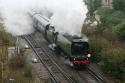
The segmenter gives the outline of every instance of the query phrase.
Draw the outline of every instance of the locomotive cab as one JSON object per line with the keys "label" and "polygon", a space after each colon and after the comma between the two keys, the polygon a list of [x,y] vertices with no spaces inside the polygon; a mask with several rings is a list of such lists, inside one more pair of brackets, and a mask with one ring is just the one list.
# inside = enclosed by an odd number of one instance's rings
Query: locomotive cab
{"label": "locomotive cab", "polygon": [[89,63],[88,57],[90,57],[89,50],[89,46],[88,42],[84,41],[80,40],[82,39],[77,39],[76,41],[76,38],[74,42],[72,42],[71,48],[71,52],[72,60],[74,65],[81,65],[79,66],[84,65],[90,64]]}
{"label": "locomotive cab", "polygon": [[74,55],[77,57],[79,57],[87,54],[89,49],[89,45],[88,42],[73,42],[71,46],[71,51],[73,56]]}

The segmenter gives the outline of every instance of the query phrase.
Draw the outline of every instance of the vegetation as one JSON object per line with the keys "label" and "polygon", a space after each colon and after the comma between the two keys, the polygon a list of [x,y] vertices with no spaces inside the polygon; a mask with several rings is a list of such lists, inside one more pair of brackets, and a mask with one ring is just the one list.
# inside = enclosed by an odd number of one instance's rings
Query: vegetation
{"label": "vegetation", "polygon": [[[91,26],[87,25],[86,28],[83,29],[83,32],[89,36],[90,40],[89,42],[90,42],[91,49],[94,50],[94,53],[92,58],[91,59],[92,61],[97,63],[103,68],[105,72],[112,76],[113,78],[121,80],[121,82],[119,83],[124,83],[125,81],[125,50],[124,52],[125,46],[125,13],[125,0],[113,0],[113,9],[107,8],[109,7],[102,7],[98,6],[96,9],[96,10],[92,11],[93,14],[97,10],[96,15],[97,13],[100,17],[100,21],[96,28],[91,28]],[[91,4],[92,5],[96,4],[94,2],[90,2],[92,3],[87,6],[91,8]],[[93,8],[90,10],[89,8],[89,12],[92,12],[90,11],[94,9]],[[90,0],[88,0],[89,3]],[[90,16],[89,14],[88,16]]]}
{"label": "vegetation", "polygon": [[32,77],[32,75],[31,66],[27,66],[25,67],[24,68],[24,76],[27,77]]}
{"label": "vegetation", "polygon": [[[6,79],[8,75],[7,76],[7,72],[8,68],[7,65],[6,65],[2,62],[3,60],[3,58],[1,58],[3,55],[1,50],[2,50],[2,49],[4,47],[6,46],[6,47],[10,46],[14,46],[15,44],[15,39],[11,34],[6,32],[4,27],[3,23],[0,23],[0,41],[2,41],[2,46],[3,46],[2,48],[1,47],[0,50],[0,62],[1,60],[0,67],[0,72],[1,70],[0,75],[0,83],[1,83],[1,81]],[[0,18],[0,22],[2,22],[2,18]],[[3,73],[3,77],[2,75]]]}
{"label": "vegetation", "polygon": [[[2,80],[1,82],[2,78],[2,63],[0,63],[0,83],[2,83]],[[1,52],[0,51],[0,56],[2,56]],[[0,60],[1,62],[1,57]]]}
{"label": "vegetation", "polygon": [[[26,56],[23,54],[25,54],[25,50],[20,50],[20,54],[15,53],[17,52],[14,53],[12,58],[6,66],[0,63],[0,83],[1,83],[2,79],[3,81],[6,80],[7,80],[8,83],[10,78],[14,79],[13,83],[14,82],[15,83],[19,83],[20,80],[20,83],[33,83],[32,80],[32,73],[31,69],[32,71],[31,65],[26,63]],[[15,46],[15,37],[14,37],[9,33],[5,31],[5,27],[4,27],[3,23],[0,23],[0,41],[1,39],[3,43],[3,47],[6,46],[6,47],[11,46]],[[1,58],[2,60],[1,56],[2,58],[1,47],[0,49],[0,61],[2,61]],[[0,17],[0,21],[2,20]],[[3,78],[2,76],[3,73]],[[4,66],[4,70],[3,68]]]}
{"label": "vegetation", "polygon": [[21,68],[25,66],[25,60],[23,56],[21,56],[15,55],[11,60],[9,66],[10,64],[10,67],[14,69]]}
{"label": "vegetation", "polygon": [[14,55],[14,56],[10,61],[10,65],[9,63],[10,68],[15,70],[22,69],[24,70],[22,71],[24,76],[25,77],[32,77],[32,74],[30,65],[26,64],[26,57],[24,56],[25,52],[24,50],[20,50],[21,53],[19,54]]}
{"label": "vegetation", "polygon": [[125,79],[124,77],[125,75],[125,66],[124,68],[125,61],[124,63],[125,59],[125,53],[123,49],[117,47],[115,48],[106,49],[103,53],[102,51],[102,55],[103,65],[102,65],[105,70],[106,71],[111,74],[114,78]]}
{"label": "vegetation", "polygon": [[113,2],[113,6],[115,10],[120,10],[124,12],[125,12],[125,0],[114,0]]}
{"label": "vegetation", "polygon": [[11,46],[15,45],[15,39],[11,34],[6,32],[2,23],[0,23],[0,41],[1,39],[4,43],[5,44],[9,45],[10,46]]}
{"label": "vegetation", "polygon": [[125,22],[124,18],[125,20],[125,16],[123,12],[121,11],[117,11],[106,8],[100,8],[98,11],[99,16],[100,14],[100,19],[101,23],[99,25],[101,29],[102,27],[106,29],[108,28],[110,31],[120,39],[124,39],[125,31],[124,33],[125,27],[124,26]]}
{"label": "vegetation", "polygon": [[94,15],[94,11],[98,9],[98,7],[102,6],[101,5],[101,0],[87,0],[86,3],[88,6],[88,10],[89,10],[88,14],[91,16],[93,16]]}
{"label": "vegetation", "polygon": [[121,22],[121,23],[114,27],[113,31],[120,39],[124,40],[125,38],[125,22]]}
{"label": "vegetation", "polygon": [[122,81],[125,80],[124,75],[125,77],[125,55],[124,48],[125,44],[120,42],[121,41],[115,40],[115,39],[111,37],[109,37],[105,36],[109,34],[109,33],[105,31],[106,32],[96,33],[98,32],[98,28],[95,28],[93,31],[93,28],[89,29],[91,28],[86,28],[90,31],[85,32],[85,29],[84,32],[85,34],[89,34],[88,37],[89,35],[89,40],[90,46],[91,48],[94,52],[91,58],[90,59],[91,61],[99,64],[107,74],[110,74],[113,78],[117,79],[115,78],[122,80]]}

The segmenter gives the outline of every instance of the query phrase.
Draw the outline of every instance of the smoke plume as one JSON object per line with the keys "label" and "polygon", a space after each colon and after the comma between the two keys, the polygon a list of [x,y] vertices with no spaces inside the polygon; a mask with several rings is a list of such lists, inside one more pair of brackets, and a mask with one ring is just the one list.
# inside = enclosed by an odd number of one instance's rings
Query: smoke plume
{"label": "smoke plume", "polygon": [[30,33],[34,31],[33,27],[31,26],[32,24],[32,22],[30,18],[27,13],[27,12],[29,9],[33,9],[40,13],[41,13],[46,16],[50,18],[51,22],[50,23],[55,26],[56,30],[62,33],[68,33],[74,35],[74,34],[76,35],[80,33],[85,17],[86,19],[87,8],[83,1],[84,0],[0,0],[0,5],[1,13],[5,23],[6,30],[14,35],[20,35]]}

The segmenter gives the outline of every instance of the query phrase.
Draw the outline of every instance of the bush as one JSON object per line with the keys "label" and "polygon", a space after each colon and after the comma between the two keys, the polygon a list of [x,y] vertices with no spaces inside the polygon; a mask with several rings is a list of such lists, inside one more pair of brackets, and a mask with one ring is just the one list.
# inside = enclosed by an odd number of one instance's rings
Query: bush
{"label": "bush", "polygon": [[101,18],[100,17],[101,21],[101,25],[104,27],[106,27],[110,29],[114,28],[115,26],[119,24],[124,20],[125,16],[123,12],[121,11],[114,11],[106,8],[102,8],[98,10],[98,14],[99,14]]}
{"label": "bush", "polygon": [[101,61],[101,57],[102,53],[101,55],[102,50],[104,50],[111,47],[113,45],[109,44],[108,40],[105,39],[99,36],[92,36],[90,39],[89,44],[90,42],[90,48],[95,51],[93,52],[95,53],[91,58],[92,61],[97,62]]}
{"label": "bush", "polygon": [[103,28],[108,29],[120,39],[125,39],[125,27],[124,29],[125,25],[125,21],[124,23],[125,16],[123,11],[119,10],[115,11],[117,10],[113,10],[106,8],[102,8],[98,9],[97,15],[98,13],[100,15],[100,19],[101,23],[99,24],[99,28]]}
{"label": "bush", "polygon": [[125,22],[123,22],[119,24],[113,29],[114,34],[116,34],[118,38],[119,37],[121,39],[125,39]]}
{"label": "bush", "polygon": [[[118,41],[117,37],[119,38],[121,39],[125,39],[125,21],[124,23],[125,15],[124,16],[125,8],[125,0],[114,0],[113,3],[114,9],[110,9],[106,7],[100,7],[97,11],[97,13],[100,17],[100,23],[95,31],[91,29],[86,30],[86,32],[88,35],[90,39],[90,41],[89,41],[91,49],[95,51],[93,57],[92,55],[91,60],[94,62],[99,62],[102,67],[107,72],[115,78],[120,79],[122,79],[122,82],[120,83],[124,83],[125,77],[125,57],[124,46],[120,46],[122,45],[121,41]],[[93,14],[93,7],[92,10],[89,11],[90,12],[92,11]],[[109,33],[110,31],[112,33]],[[115,37],[116,35],[118,36],[116,37]],[[107,32],[108,30],[109,32]],[[124,43],[123,45],[125,45]],[[108,33],[105,33],[106,32]],[[106,37],[107,36],[109,37]]]}
{"label": "bush", "polygon": [[24,69],[24,76],[27,77],[32,77],[32,68],[29,66],[25,66]]}
{"label": "bush", "polygon": [[98,9],[97,14],[100,16],[101,26],[104,26],[102,27],[106,26],[107,17],[109,17],[109,16],[113,11],[110,9],[106,7],[102,7]]}
{"label": "bush", "polygon": [[124,66],[125,62],[125,54],[124,50],[123,50],[120,48],[111,48],[109,49],[108,49],[102,52],[102,59],[103,57],[102,62],[105,64],[102,65],[105,70],[106,71],[110,74],[115,78],[123,79],[122,78],[124,79],[125,73],[125,64]]}
{"label": "bush", "polygon": [[25,63],[25,58],[23,56],[19,56],[17,55],[15,56],[11,59],[10,64],[9,64],[11,68],[19,68],[24,67]]}
{"label": "bush", "polygon": [[3,24],[0,23],[0,39],[3,40],[4,43],[10,45],[10,46],[15,45],[15,41],[16,43],[15,38],[16,37],[11,36],[13,35],[9,33],[4,30],[4,28]]}
{"label": "bush", "polygon": [[114,0],[113,2],[113,6],[115,10],[118,10],[125,11],[125,0]]}
{"label": "bush", "polygon": [[125,16],[123,12],[119,11],[116,11],[110,14],[110,15],[106,17],[105,24],[107,27],[113,29],[111,28],[115,28],[113,27],[119,24],[123,21]]}
{"label": "bush", "polygon": [[90,42],[91,50],[92,48],[95,52],[95,56],[94,54],[91,58],[90,57],[91,61],[98,63],[96,62],[100,63],[100,64],[104,70],[113,76],[114,78],[121,79],[123,80],[125,75],[125,64],[124,66],[125,62],[125,54],[124,49],[118,47],[116,43],[116,45],[112,45],[112,42],[109,41],[104,38],[103,38],[99,36],[93,36],[90,38]]}
{"label": "bush", "polygon": [[94,34],[96,30],[96,28],[92,28],[87,26],[82,28],[82,33],[87,34],[85,35],[90,36]]}

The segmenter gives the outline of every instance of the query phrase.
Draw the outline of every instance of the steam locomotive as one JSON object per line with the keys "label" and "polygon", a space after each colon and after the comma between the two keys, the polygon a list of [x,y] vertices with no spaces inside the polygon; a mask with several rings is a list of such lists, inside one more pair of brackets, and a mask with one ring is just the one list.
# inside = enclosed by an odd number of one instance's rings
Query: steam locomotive
{"label": "steam locomotive", "polygon": [[91,55],[89,52],[89,45],[87,39],[88,38],[84,36],[82,37],[67,35],[60,34],[57,32],[55,30],[54,26],[52,26],[50,25],[50,21],[47,17],[43,16],[40,14],[33,11],[29,11],[29,15],[32,17],[33,21],[33,25],[36,29],[42,33],[47,41],[49,41],[50,45],[48,46],[57,53],[59,53],[63,52],[65,56],[65,60],[69,62],[67,62],[70,66],[74,67],[85,66],[89,64],[90,62],[89,63],[89,58]]}

